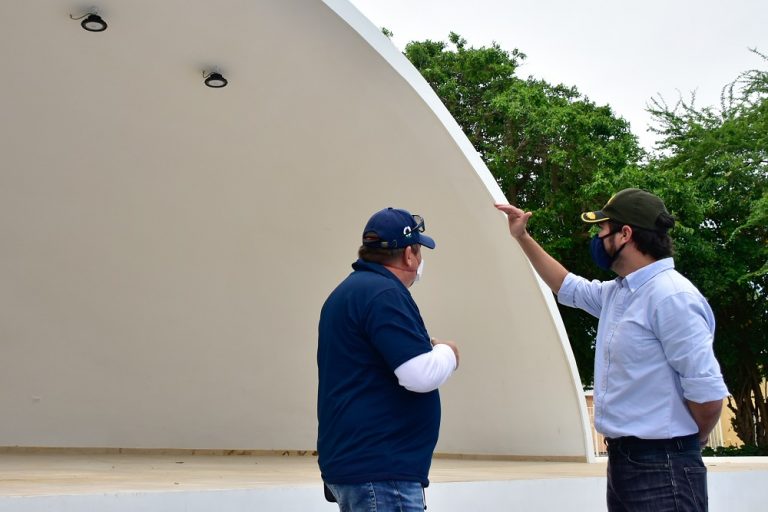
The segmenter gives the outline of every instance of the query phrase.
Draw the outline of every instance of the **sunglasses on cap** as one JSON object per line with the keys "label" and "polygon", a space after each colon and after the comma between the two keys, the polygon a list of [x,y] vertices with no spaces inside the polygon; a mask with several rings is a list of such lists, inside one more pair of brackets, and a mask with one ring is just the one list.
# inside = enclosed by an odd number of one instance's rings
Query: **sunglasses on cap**
{"label": "sunglasses on cap", "polygon": [[411,231],[425,232],[425,222],[422,216],[413,214],[415,215],[412,215],[413,219],[416,224],[417,225],[413,227],[412,226]]}

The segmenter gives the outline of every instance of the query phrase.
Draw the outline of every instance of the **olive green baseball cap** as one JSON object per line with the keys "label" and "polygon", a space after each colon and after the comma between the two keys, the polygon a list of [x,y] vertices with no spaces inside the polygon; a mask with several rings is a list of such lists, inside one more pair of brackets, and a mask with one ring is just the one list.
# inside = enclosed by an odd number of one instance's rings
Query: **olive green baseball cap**
{"label": "olive green baseball cap", "polygon": [[654,194],[637,188],[628,188],[617,193],[599,210],[581,213],[581,221],[588,223],[599,223],[608,220],[613,220],[620,223],[655,231],[660,228],[655,223],[660,214],[668,212],[662,200]]}

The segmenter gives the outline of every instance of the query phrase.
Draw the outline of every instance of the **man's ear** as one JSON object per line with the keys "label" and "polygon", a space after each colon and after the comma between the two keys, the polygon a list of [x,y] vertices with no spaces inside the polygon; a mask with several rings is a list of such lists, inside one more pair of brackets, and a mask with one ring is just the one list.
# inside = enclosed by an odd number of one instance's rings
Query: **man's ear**
{"label": "man's ear", "polygon": [[405,248],[403,255],[403,262],[406,266],[407,269],[414,265],[417,265],[417,260],[416,253],[414,250],[414,245],[410,245]]}

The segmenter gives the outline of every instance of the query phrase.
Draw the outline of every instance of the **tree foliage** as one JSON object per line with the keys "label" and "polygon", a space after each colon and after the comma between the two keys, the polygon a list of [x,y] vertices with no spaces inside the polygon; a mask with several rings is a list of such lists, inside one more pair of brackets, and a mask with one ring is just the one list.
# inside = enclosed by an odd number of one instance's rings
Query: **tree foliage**
{"label": "tree foliage", "polygon": [[[696,108],[694,101],[667,106],[661,98],[653,101],[651,109],[661,141],[653,155],[643,153],[627,122],[614,114],[609,106],[597,106],[573,87],[515,76],[526,56],[516,49],[508,52],[495,45],[472,49],[459,35],[451,33],[449,43],[430,41],[408,43],[404,53],[423,75],[453,115],[487,165],[510,202],[534,213],[529,227],[543,246],[569,269],[585,277],[610,278],[592,264],[587,248],[589,234],[578,218],[579,213],[601,205],[616,191],[628,187],[641,187],[662,196],[675,218],[676,266],[709,298],[718,322],[715,349],[733,398],[729,403],[736,416],[734,424],[739,437],[748,445],[768,446],[768,404],[759,384],[768,371],[768,239],[766,233],[768,218],[768,72],[756,70],[747,72],[724,90],[720,108]],[[592,384],[596,321],[590,316],[569,308],[560,308],[584,385]]]}
{"label": "tree foliage", "polygon": [[664,183],[660,191],[677,217],[680,226],[675,231],[677,246],[677,265],[707,296],[715,313],[717,324],[715,349],[732,397],[728,404],[735,415],[734,426],[739,437],[747,444],[768,447],[768,402],[760,383],[768,373],[768,71],[753,70],[745,73],[724,89],[720,108],[697,108],[691,103],[680,101],[670,108],[660,100],[654,100],[651,111],[657,122],[657,131],[662,137],[657,154],[649,161],[644,174]]}
{"label": "tree foliage", "polygon": [[[579,214],[607,200],[611,190],[593,187],[596,177],[617,175],[641,156],[639,146],[626,121],[614,115],[609,106],[597,106],[573,87],[549,84],[540,80],[518,78],[515,73],[526,56],[517,50],[506,52],[494,43],[491,47],[468,48],[464,39],[452,32],[449,39],[454,48],[443,42],[428,41],[408,43],[404,53],[433,88],[457,121],[496,179],[510,202],[534,212],[530,227],[544,247],[572,270],[587,275],[600,273],[592,264],[588,252],[588,233],[578,219]],[[570,308],[560,308],[571,341],[583,383],[590,386],[593,376],[593,349],[597,323],[595,319]]]}

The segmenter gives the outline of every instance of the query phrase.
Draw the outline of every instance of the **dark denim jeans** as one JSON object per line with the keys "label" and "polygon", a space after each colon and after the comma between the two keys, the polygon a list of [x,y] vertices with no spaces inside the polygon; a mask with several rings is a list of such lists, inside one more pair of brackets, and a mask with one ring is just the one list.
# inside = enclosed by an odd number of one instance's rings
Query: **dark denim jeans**
{"label": "dark denim jeans", "polygon": [[382,481],[357,484],[326,484],[336,499],[341,512],[423,512],[425,508],[424,503],[424,492],[420,482],[402,481]]}
{"label": "dark denim jeans", "polygon": [[706,468],[702,460],[697,434],[669,440],[643,440],[631,437],[608,440],[608,469],[607,504],[609,512],[706,512],[708,508]]}

